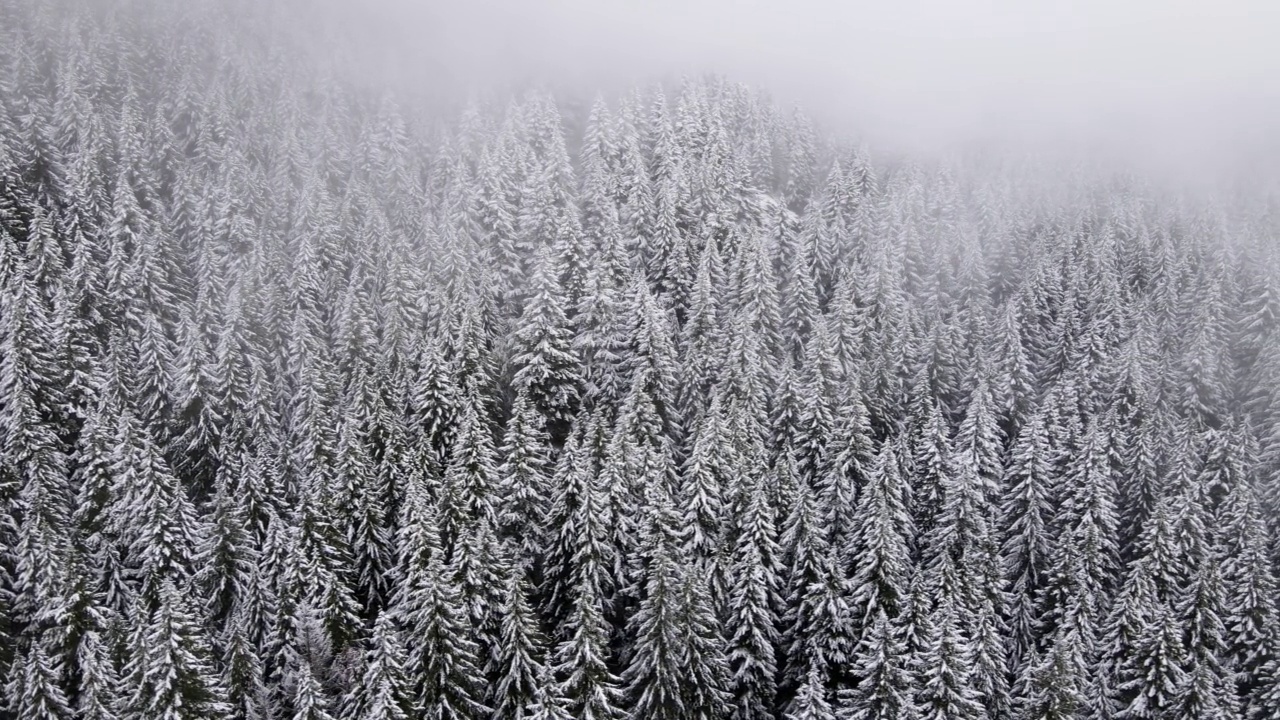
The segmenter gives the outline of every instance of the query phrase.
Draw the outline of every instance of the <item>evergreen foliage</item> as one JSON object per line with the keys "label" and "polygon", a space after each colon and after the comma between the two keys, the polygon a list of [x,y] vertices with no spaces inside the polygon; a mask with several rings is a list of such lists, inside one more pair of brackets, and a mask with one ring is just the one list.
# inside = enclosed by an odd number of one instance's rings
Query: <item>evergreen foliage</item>
{"label": "evergreen foliage", "polygon": [[739,720],[1274,719],[1280,711],[1280,337],[1275,203],[1165,197],[1133,178],[1079,166],[1066,173],[993,163],[920,164],[850,147],[751,89],[714,76],[583,102],[534,90],[474,102],[456,116],[418,112],[263,41],[250,3],[0,2],[0,717],[35,719]]}

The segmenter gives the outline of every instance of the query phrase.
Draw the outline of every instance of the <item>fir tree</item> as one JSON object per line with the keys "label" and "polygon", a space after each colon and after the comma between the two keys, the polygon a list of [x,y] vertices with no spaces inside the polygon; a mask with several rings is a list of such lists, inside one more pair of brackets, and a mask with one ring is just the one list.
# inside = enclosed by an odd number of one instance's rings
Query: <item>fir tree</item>
{"label": "fir tree", "polygon": [[8,678],[6,690],[10,704],[9,711],[16,717],[43,720],[58,720],[72,717],[71,706],[62,688],[62,670],[55,657],[51,657],[43,639],[36,639],[17,662],[16,672]]}
{"label": "fir tree", "polygon": [[549,249],[544,247],[536,254],[530,295],[515,332],[516,352],[513,359],[517,368],[513,380],[514,387],[527,393],[530,401],[551,425],[553,437],[562,435],[577,406],[579,389],[578,361],[572,350],[570,329],[563,298]]}
{"label": "fir tree", "polygon": [[402,666],[406,684],[405,693],[424,716],[448,720],[476,719],[487,712],[478,680],[481,676],[480,651],[474,638],[475,632],[459,589],[446,569],[434,510],[420,493],[410,495],[409,523],[401,541],[403,562],[400,592],[395,604],[395,613],[410,639]]}
{"label": "fir tree", "polygon": [[743,487],[745,507],[733,515],[741,525],[735,529],[736,539],[729,572],[729,614],[726,624],[729,685],[733,698],[731,716],[739,720],[760,720],[771,717],[777,671],[775,654],[778,646],[777,613],[781,606],[779,554],[774,515],[762,482],[758,480]]}
{"label": "fir tree", "polygon": [[608,628],[605,623],[598,593],[592,581],[586,580],[578,586],[572,613],[567,621],[566,638],[557,646],[554,657],[557,674],[563,679],[559,692],[565,699],[572,716],[592,720],[614,720],[625,716],[622,704],[621,681],[609,670],[608,643]]}
{"label": "fir tree", "polygon": [[414,711],[409,694],[409,684],[405,671],[405,649],[389,614],[379,614],[365,658],[363,674],[346,699],[343,717],[359,720],[408,720]]}
{"label": "fir tree", "polygon": [[535,704],[549,702],[548,693],[552,689],[545,686],[546,670],[543,658],[545,642],[526,599],[527,590],[526,583],[518,574],[513,574],[506,587],[506,598],[502,611],[501,637],[490,660],[491,670],[485,674],[498,678],[491,691],[490,706],[494,708],[494,718],[517,720],[534,715]]}
{"label": "fir tree", "polygon": [[174,720],[189,718],[226,718],[231,710],[227,698],[227,690],[215,668],[211,645],[203,627],[190,608],[188,599],[172,580],[166,578],[158,588],[155,608],[149,611],[141,601],[137,606],[128,664],[124,673],[129,695],[123,716],[127,718],[164,718]]}
{"label": "fir tree", "polygon": [[819,665],[815,664],[809,668],[806,678],[789,710],[783,716],[788,720],[835,720],[835,716],[827,699],[826,680],[822,669]]}

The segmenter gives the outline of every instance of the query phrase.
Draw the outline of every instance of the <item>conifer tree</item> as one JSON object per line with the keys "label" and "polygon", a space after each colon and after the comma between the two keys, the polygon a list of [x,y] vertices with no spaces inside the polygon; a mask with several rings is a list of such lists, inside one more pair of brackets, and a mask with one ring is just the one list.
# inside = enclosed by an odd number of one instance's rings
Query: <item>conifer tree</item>
{"label": "conifer tree", "polygon": [[1280,613],[1269,599],[1275,596],[1276,581],[1266,558],[1266,528],[1261,519],[1251,482],[1236,482],[1223,500],[1222,511],[1220,557],[1226,612],[1222,615],[1227,646],[1226,660],[1237,673],[1237,689],[1243,703],[1243,715],[1252,718],[1263,712],[1265,705],[1261,698],[1267,683],[1267,667],[1276,663],[1280,652]]}
{"label": "conifer tree", "polygon": [[1050,631],[1074,600],[1078,611],[1088,614],[1090,624],[1098,623],[1107,610],[1106,595],[1114,585],[1119,562],[1118,522],[1115,515],[1115,483],[1105,445],[1103,423],[1091,420],[1078,460],[1068,474],[1055,523],[1058,527],[1058,541],[1066,546],[1052,563],[1041,590],[1040,620]]}
{"label": "conifer tree", "polygon": [[681,503],[685,509],[682,523],[686,530],[686,551],[691,558],[700,560],[708,558],[721,541],[724,530],[726,488],[738,459],[732,451],[720,396],[716,392],[693,440],[693,446],[683,471],[684,496]]}
{"label": "conifer tree", "polygon": [[312,671],[309,663],[302,659],[296,659],[292,664],[291,676],[294,687],[292,702],[293,714],[290,720],[335,720],[329,710],[329,703],[319,682]]}
{"label": "conifer tree", "polygon": [[513,384],[517,389],[526,392],[532,405],[547,419],[553,437],[561,437],[578,404],[580,382],[577,358],[572,351],[570,326],[566,314],[566,307],[549,248],[543,246],[535,257],[530,294],[515,332],[516,351],[513,358],[516,368]]}
{"label": "conifer tree", "polygon": [[41,720],[59,720],[72,717],[71,706],[62,688],[62,670],[56,657],[51,657],[44,638],[33,641],[15,664],[14,674],[8,677],[6,691],[10,701],[9,711],[13,717],[30,718]]}
{"label": "conifer tree", "polygon": [[479,389],[470,383],[464,393],[461,415],[449,462],[444,473],[442,493],[440,499],[441,529],[448,548],[459,540],[465,526],[477,519],[493,522],[496,516],[496,479],[497,466],[491,433]]}
{"label": "conifer tree", "polygon": [[708,588],[709,584],[705,577],[685,571],[681,591],[682,612],[685,637],[684,664],[686,671],[684,693],[688,717],[697,720],[716,720],[727,716],[730,708],[729,671],[722,628]]}
{"label": "conifer tree", "polygon": [[890,619],[884,606],[877,606],[869,620],[865,622],[860,639],[854,649],[854,668],[851,674],[856,680],[852,687],[840,689],[838,717],[862,720],[887,720],[891,718],[915,718],[918,712],[915,696],[916,682],[912,672],[909,648],[900,623]]}
{"label": "conifer tree", "polygon": [[500,536],[518,540],[519,556],[527,566],[533,567],[546,546],[547,526],[552,499],[551,475],[552,449],[545,428],[545,419],[537,413],[524,390],[518,392],[513,404],[500,454],[503,460],[499,470],[499,492],[501,499],[497,520]]}
{"label": "conifer tree", "polygon": [[1021,429],[1013,448],[1011,462],[1006,474],[1004,499],[1002,503],[1002,519],[1006,534],[1001,551],[1003,570],[1009,580],[1011,645],[1010,650],[1012,667],[1018,668],[1030,652],[1037,636],[1038,611],[1036,605],[1052,555],[1051,518],[1056,486],[1052,451],[1044,414],[1038,410]]}
{"label": "conifer tree", "polygon": [[[920,539],[926,539],[935,530],[942,507],[944,482],[954,473],[950,437],[941,409],[935,401],[929,401],[927,408],[917,418],[919,425],[913,439],[912,451],[913,483],[911,491],[912,511]],[[922,542],[916,545],[918,557],[926,544]]]}
{"label": "conifer tree", "polygon": [[76,664],[80,671],[80,681],[73,705],[76,716],[88,720],[113,720],[119,717],[122,701],[118,674],[109,639],[103,637],[104,633],[90,629],[81,637],[76,656]]}
{"label": "conifer tree", "polygon": [[921,718],[928,720],[948,718],[984,719],[988,717],[977,688],[973,685],[974,661],[970,635],[961,624],[957,599],[948,589],[955,571],[949,560],[943,560],[934,587],[938,595],[929,617],[927,631],[923,638],[922,652],[916,657],[914,665],[917,676],[917,702]]}
{"label": "conifer tree", "polygon": [[401,538],[403,574],[394,612],[413,642],[407,645],[403,666],[407,695],[424,716],[454,720],[473,720],[488,713],[478,681],[481,676],[481,659],[469,615],[460,592],[446,566],[435,513],[427,498],[417,492],[410,495],[409,521]]}
{"label": "conifer tree", "polygon": [[267,690],[263,681],[264,673],[261,658],[252,640],[246,617],[248,612],[238,609],[229,619],[220,644],[222,652],[222,667],[230,712],[234,717],[259,718],[266,717],[270,711],[267,705]]}
{"label": "conifer tree", "polygon": [[110,510],[110,521],[114,534],[119,537],[131,564],[144,576],[147,589],[153,590],[167,578],[179,579],[191,571],[198,537],[202,534],[196,510],[187,493],[137,419],[125,408],[117,418],[115,446],[119,449],[111,470],[116,482],[112,495],[116,500]]}
{"label": "conifer tree", "polygon": [[603,483],[605,477],[598,475],[599,457],[606,435],[597,412],[591,411],[578,421],[560,457],[554,479],[557,488],[549,518],[554,534],[545,550],[543,595],[546,616],[555,622],[567,618],[574,603],[573,588],[588,582],[600,597],[614,589],[612,581],[617,564],[616,549],[611,543],[609,498]]}
{"label": "conifer tree", "polygon": [[501,635],[489,662],[491,669],[486,674],[498,680],[491,688],[490,705],[496,718],[518,719],[533,716],[536,703],[548,702],[548,693],[552,690],[542,685],[546,679],[546,668],[543,657],[545,642],[526,599],[527,584],[519,574],[512,574],[512,578],[507,582],[502,617]]}
{"label": "conifer tree", "polygon": [[680,582],[671,549],[659,548],[646,579],[646,595],[633,618],[635,641],[634,654],[623,676],[633,708],[632,716],[638,720],[672,720],[686,717],[695,710],[687,706],[684,692],[685,658],[685,641],[681,614]]}
{"label": "conifer tree", "polygon": [[363,673],[345,702],[343,717],[355,720],[406,720],[411,717],[414,710],[409,693],[409,683],[405,671],[405,649],[388,613],[379,614],[365,657]]}
{"label": "conifer tree", "polygon": [[809,668],[805,681],[791,706],[783,716],[789,720],[835,720],[835,716],[827,699],[826,680],[822,668],[817,663]]}
{"label": "conifer tree", "polygon": [[837,564],[834,552],[821,531],[811,490],[801,484],[785,526],[782,544],[790,561],[787,578],[782,618],[781,651],[785,659],[780,680],[780,690],[783,694],[796,692],[813,663],[822,663],[824,668],[847,660],[852,630],[841,568]]}
{"label": "conifer tree", "polygon": [[734,529],[736,538],[729,573],[729,614],[726,624],[729,688],[733,696],[731,716],[739,720],[761,720],[771,716],[777,672],[775,655],[778,644],[778,610],[781,606],[780,587],[780,561],[773,510],[764,490],[763,482],[758,479],[742,488],[746,506],[734,515],[740,525]]}
{"label": "conifer tree", "polygon": [[859,627],[867,627],[881,610],[890,618],[896,618],[906,601],[907,587],[912,565],[909,550],[914,528],[907,508],[907,489],[893,445],[887,441],[878,453],[870,470],[867,483],[861,490],[854,513],[851,556],[855,562],[850,599]]}
{"label": "conifer tree", "polygon": [[1211,717],[1232,718],[1239,717],[1240,705],[1232,668],[1226,654],[1226,631],[1222,618],[1226,610],[1220,574],[1215,564],[1207,564],[1201,568],[1176,609],[1184,626],[1188,676],[1184,687],[1180,688],[1177,700],[1178,712],[1184,717]]}
{"label": "conifer tree", "polygon": [[1086,704],[1081,678],[1083,658],[1078,643],[1078,637],[1071,629],[1057,633],[1048,651],[1042,658],[1034,651],[1028,659],[1025,672],[1026,680],[1019,690],[1016,716],[1030,720],[1055,720],[1078,717]]}
{"label": "conifer tree", "polygon": [[614,720],[626,716],[622,705],[621,680],[610,671],[608,652],[608,632],[597,589],[592,581],[584,580],[578,585],[571,614],[566,625],[566,637],[557,646],[554,657],[557,674],[563,679],[558,692],[565,698],[571,715],[589,720]]}
{"label": "conifer tree", "polygon": [[171,579],[164,579],[157,589],[154,609],[147,609],[145,600],[136,606],[129,658],[124,674],[129,693],[123,717],[130,718],[163,718],[172,720],[228,717],[231,709],[227,701],[227,690],[217,672],[213,660],[213,651],[205,630],[190,608],[188,598]]}
{"label": "conifer tree", "polygon": [[1158,603],[1152,610],[1152,620],[1134,639],[1133,655],[1125,658],[1119,669],[1117,688],[1126,700],[1117,716],[1122,718],[1149,719],[1163,717],[1172,712],[1187,683],[1183,639],[1183,630],[1173,609]]}

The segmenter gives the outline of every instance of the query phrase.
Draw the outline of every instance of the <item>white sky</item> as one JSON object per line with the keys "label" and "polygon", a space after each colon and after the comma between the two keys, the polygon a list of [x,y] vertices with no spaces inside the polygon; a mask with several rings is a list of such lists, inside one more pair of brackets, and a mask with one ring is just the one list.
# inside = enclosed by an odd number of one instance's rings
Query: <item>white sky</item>
{"label": "white sky", "polygon": [[997,138],[1042,141],[1089,138],[1120,150],[1221,162],[1226,158],[1280,156],[1280,0],[956,0],[891,0],[842,2],[811,0],[377,0],[351,3],[337,13],[344,31],[363,28],[378,74],[397,73],[401,80],[436,92],[539,78],[601,87],[711,69],[764,88],[783,103],[798,103],[824,124],[897,148],[936,149],[975,139]]}

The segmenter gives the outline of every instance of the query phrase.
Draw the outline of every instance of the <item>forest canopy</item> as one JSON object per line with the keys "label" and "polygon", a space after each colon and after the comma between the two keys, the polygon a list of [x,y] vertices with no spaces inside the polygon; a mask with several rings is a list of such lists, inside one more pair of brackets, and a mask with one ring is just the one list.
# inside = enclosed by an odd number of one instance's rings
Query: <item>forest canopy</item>
{"label": "forest canopy", "polygon": [[1264,192],[1178,196],[1131,174],[982,154],[936,159],[892,156],[844,139],[727,76],[699,76],[582,96],[535,87],[430,113],[410,98],[352,81],[252,32],[248,6],[190,14],[168,2],[97,6],[0,0],[0,717],[23,719],[835,720],[1236,719],[1280,718],[1280,335],[1279,204]]}

